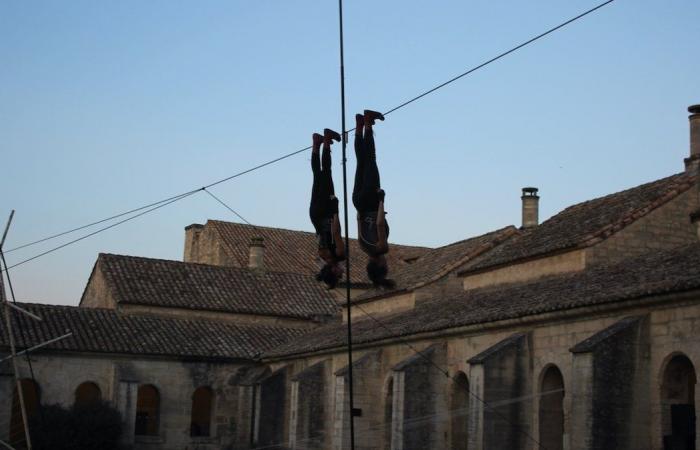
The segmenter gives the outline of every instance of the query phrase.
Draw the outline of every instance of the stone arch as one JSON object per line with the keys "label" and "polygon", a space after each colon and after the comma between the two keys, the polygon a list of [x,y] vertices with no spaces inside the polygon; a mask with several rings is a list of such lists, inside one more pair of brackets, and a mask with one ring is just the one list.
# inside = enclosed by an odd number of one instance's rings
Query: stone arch
{"label": "stone arch", "polygon": [[76,388],[74,396],[74,404],[77,406],[88,406],[97,403],[101,400],[101,391],[98,385],[93,382],[88,381],[82,383]]}
{"label": "stone arch", "polygon": [[451,436],[451,448],[454,450],[467,450],[468,440],[469,405],[470,399],[470,388],[468,379],[465,373],[459,371],[452,381],[450,398]]}
{"label": "stone arch", "polygon": [[135,435],[148,436],[157,436],[159,433],[160,411],[160,395],[158,390],[154,385],[147,384],[139,386],[137,396],[135,424]]}
{"label": "stone arch", "polygon": [[551,450],[563,450],[564,446],[564,407],[563,402],[565,394],[565,388],[562,374],[558,367],[553,364],[549,364],[543,370],[540,376],[539,407],[539,441],[542,447]]}
{"label": "stone arch", "polygon": [[695,448],[695,432],[696,428],[695,407],[695,387],[697,380],[696,372],[693,363],[684,353],[673,353],[666,359],[662,372],[660,394],[661,414],[661,426],[664,446],[669,448],[688,449]]}
{"label": "stone arch", "polygon": [[[11,406],[9,437],[9,444],[19,446],[25,442],[24,426],[24,422],[22,417],[19,396],[16,384],[13,391]],[[41,402],[41,390],[39,384],[32,379],[21,379],[20,384],[21,388],[27,415],[29,421],[38,412]]]}
{"label": "stone arch", "polygon": [[393,401],[394,379],[393,375],[390,375],[387,379],[384,385],[384,427],[382,435],[383,435],[383,444],[382,448],[385,450],[391,450],[393,423]]}
{"label": "stone arch", "polygon": [[211,421],[213,410],[214,394],[212,389],[207,386],[197,388],[193,393],[192,398],[191,418],[190,435],[194,437],[206,437],[210,436],[211,430]]}

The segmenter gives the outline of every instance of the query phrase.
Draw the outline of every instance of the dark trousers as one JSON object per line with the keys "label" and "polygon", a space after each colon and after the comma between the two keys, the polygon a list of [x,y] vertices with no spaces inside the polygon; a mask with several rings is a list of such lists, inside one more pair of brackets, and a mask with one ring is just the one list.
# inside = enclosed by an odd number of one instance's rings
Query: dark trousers
{"label": "dark trousers", "polygon": [[311,162],[311,166],[313,174],[313,182],[311,199],[309,212],[311,220],[315,227],[319,234],[323,228],[323,223],[325,219],[332,218],[334,214],[338,213],[337,201],[332,199],[334,196],[334,188],[332,176],[330,148],[323,147],[322,157],[319,156],[319,152],[312,152]]}
{"label": "dark trousers", "polygon": [[376,161],[376,151],[374,139],[371,131],[365,131],[365,136],[356,135],[354,145],[357,161],[357,166],[355,174],[355,180],[352,197],[353,203],[359,212],[369,212],[378,210],[379,198],[377,191],[380,187],[380,176]]}

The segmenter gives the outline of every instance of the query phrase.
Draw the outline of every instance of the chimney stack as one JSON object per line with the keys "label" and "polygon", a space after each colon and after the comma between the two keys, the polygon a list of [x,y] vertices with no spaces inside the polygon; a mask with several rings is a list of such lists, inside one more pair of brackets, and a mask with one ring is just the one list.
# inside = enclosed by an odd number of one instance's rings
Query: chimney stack
{"label": "chimney stack", "polygon": [[255,270],[264,270],[264,250],[265,252],[264,237],[253,237],[250,244],[249,259],[249,263],[248,268]]}
{"label": "chimney stack", "polygon": [[539,222],[539,203],[538,188],[532,187],[524,187],[522,190],[522,229],[526,229],[536,227]]}
{"label": "chimney stack", "polygon": [[698,167],[700,167],[700,105],[693,105],[688,107],[688,111],[691,115],[689,116],[690,128],[690,157],[685,159],[686,171],[691,172],[697,171]]}

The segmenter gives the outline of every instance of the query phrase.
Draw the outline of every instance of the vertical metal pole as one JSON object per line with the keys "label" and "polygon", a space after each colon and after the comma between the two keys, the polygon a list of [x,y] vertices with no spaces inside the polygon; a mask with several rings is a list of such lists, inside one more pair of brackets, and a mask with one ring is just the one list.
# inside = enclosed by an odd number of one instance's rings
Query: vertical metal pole
{"label": "vertical metal pole", "polygon": [[[21,414],[23,422],[26,441],[28,450],[32,450],[31,440],[29,432],[28,420],[24,396],[16,360],[17,356],[12,326],[11,313],[8,300],[5,295],[4,286],[4,278],[0,272],[0,294],[4,308],[5,321],[9,340],[12,364],[16,388],[20,405]],[[2,248],[14,215],[15,210],[12,210],[2,237],[0,241],[0,255],[2,255]],[[0,264],[0,270],[4,267]]]}
{"label": "vertical metal pole", "polygon": [[342,140],[343,179],[344,201],[345,250],[346,262],[346,294],[347,328],[348,370],[349,397],[350,441],[350,446],[351,450],[355,450],[354,419],[354,395],[352,345],[351,293],[350,260],[348,212],[347,171],[347,159],[346,155],[347,139],[346,127],[345,104],[344,61],[343,18],[342,0],[339,0],[339,21],[340,43],[340,74],[341,96]]}

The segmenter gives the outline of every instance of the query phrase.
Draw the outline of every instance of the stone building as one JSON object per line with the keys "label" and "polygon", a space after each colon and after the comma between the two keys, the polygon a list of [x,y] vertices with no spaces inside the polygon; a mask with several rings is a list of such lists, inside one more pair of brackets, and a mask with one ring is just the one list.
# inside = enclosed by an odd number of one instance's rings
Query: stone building
{"label": "stone building", "polygon": [[[70,331],[73,336],[32,354],[35,379],[31,382],[25,360],[19,360],[28,397],[36,402],[70,404],[90,394],[111,401],[122,414],[125,428],[124,443],[136,449],[264,449],[277,448],[338,450],[350,448],[350,372],[353,376],[355,448],[364,450],[483,449],[692,449],[700,432],[694,409],[700,398],[695,386],[700,350],[700,107],[690,108],[691,150],[681,173],[572,206],[539,224],[537,189],[523,189],[523,226],[511,226],[438,248],[393,246],[391,265],[397,288],[377,291],[366,282],[361,252],[353,251],[351,286],[354,360],[349,368],[346,350],[346,313],[341,307],[344,292],[329,292],[314,281],[314,236],[308,233],[214,221],[186,227],[184,262],[100,254],[78,307],[24,304],[45,320],[37,324],[16,316],[28,335],[20,343],[30,345]],[[7,424],[18,423],[12,407],[13,385],[10,376],[0,376],[0,427],[0,439],[9,440]]]}

